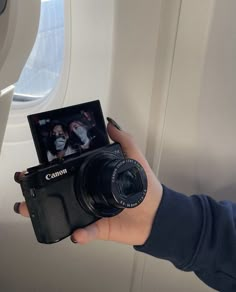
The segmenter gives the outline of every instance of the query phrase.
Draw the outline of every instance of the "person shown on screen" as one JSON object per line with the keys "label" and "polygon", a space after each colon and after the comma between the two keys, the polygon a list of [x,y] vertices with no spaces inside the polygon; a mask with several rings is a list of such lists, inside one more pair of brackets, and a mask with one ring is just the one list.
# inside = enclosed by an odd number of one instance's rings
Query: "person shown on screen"
{"label": "person shown on screen", "polygon": [[58,121],[52,121],[51,123],[50,130],[48,138],[48,148],[47,155],[48,161],[51,161],[56,158],[62,158],[71,154],[73,154],[76,152],[69,144],[69,137],[68,132],[65,125],[62,122]]}
{"label": "person shown on screen", "polygon": [[81,148],[81,152],[83,150],[89,149],[91,140],[94,138],[90,136],[88,132],[88,127],[80,121],[71,121],[69,124],[69,131],[72,144],[75,148]]}
{"label": "person shown on screen", "polygon": [[69,130],[70,140],[71,144],[74,149],[80,150],[80,152],[84,152],[87,150],[91,150],[96,149],[99,147],[106,145],[106,141],[105,138],[95,126],[90,126],[78,120],[73,120],[68,124]]}

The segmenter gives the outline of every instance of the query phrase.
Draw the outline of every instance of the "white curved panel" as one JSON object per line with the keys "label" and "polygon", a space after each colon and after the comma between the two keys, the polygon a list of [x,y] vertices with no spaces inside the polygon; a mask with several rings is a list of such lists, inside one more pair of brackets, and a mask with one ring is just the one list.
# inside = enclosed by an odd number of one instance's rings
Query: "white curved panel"
{"label": "white curved panel", "polygon": [[10,109],[11,102],[14,90],[14,86],[10,86],[5,89],[1,91],[0,92],[0,126],[0,154],[1,152],[2,142],[4,137],[5,131],[6,126],[8,118],[8,114]]}
{"label": "white curved panel", "polygon": [[234,12],[236,8],[236,2],[232,0],[228,0],[224,3],[218,0],[216,3],[214,16],[207,51],[205,69],[203,76],[199,107],[200,116],[199,123],[199,158],[197,166],[197,175],[199,178],[199,188],[200,192],[211,194],[218,199],[225,199],[236,200],[236,153],[235,149],[236,137],[235,133],[236,117],[236,85],[235,81],[236,71],[236,39],[235,28],[236,24]]}
{"label": "white curved panel", "polygon": [[1,16],[4,12],[6,8],[7,2],[7,0],[0,0],[0,14]]}
{"label": "white curved panel", "polygon": [[100,99],[104,110],[106,112],[107,103],[111,70],[113,33],[114,27],[114,0],[93,1],[79,0],[81,1],[71,0],[71,13],[72,29],[70,71],[68,88],[64,105],[76,104],[96,99]]}
{"label": "white curved panel", "polygon": [[18,79],[26,61],[33,46],[37,32],[39,20],[40,8],[40,0],[34,1],[26,0],[20,1],[9,0],[4,12],[0,17],[0,106],[0,114],[1,118],[0,131],[0,150],[4,135],[11,103],[14,88],[10,88]]}
{"label": "white curved panel", "polygon": [[[161,181],[170,187],[188,194],[199,193],[205,193],[216,199],[230,199],[235,201],[235,121],[235,76],[236,72],[235,55],[235,47],[236,43],[234,38],[235,24],[234,12],[236,8],[236,1],[195,1],[187,0],[182,2],[179,24],[169,90],[165,121],[165,129],[162,146],[162,154],[159,158],[160,163],[159,174]],[[177,271],[171,264],[150,257],[146,261],[144,272],[144,290],[152,292],[157,291],[214,291],[201,282],[194,274]],[[157,149],[156,157],[160,156],[159,147]],[[157,162],[155,169],[159,168]]]}
{"label": "white curved panel", "polygon": [[0,16],[0,89],[4,89],[6,87],[15,83],[18,79],[24,65],[33,46],[37,32],[39,22],[40,6],[40,0],[33,1],[29,0],[15,1],[17,0],[8,0],[5,12]]}
{"label": "white curved panel", "polygon": [[123,129],[132,133],[144,153],[146,151],[150,109],[155,69],[157,41],[158,37],[160,16],[160,11],[161,1],[151,0],[147,1],[139,0],[131,0],[127,1],[124,0],[115,2],[115,8],[114,39],[113,44],[114,48],[110,89],[109,98],[109,114],[115,118]]}
{"label": "white curved panel", "polygon": [[66,98],[68,86],[70,69],[71,59],[71,26],[72,22],[71,15],[71,1],[69,0],[64,2],[64,52],[63,56],[61,74],[58,79],[56,86],[52,90],[49,95],[43,100],[39,100],[28,102],[13,102],[11,108],[10,112],[4,140],[5,143],[10,144],[20,143],[32,140],[32,136],[29,127],[27,119],[27,115],[40,112],[62,107]]}

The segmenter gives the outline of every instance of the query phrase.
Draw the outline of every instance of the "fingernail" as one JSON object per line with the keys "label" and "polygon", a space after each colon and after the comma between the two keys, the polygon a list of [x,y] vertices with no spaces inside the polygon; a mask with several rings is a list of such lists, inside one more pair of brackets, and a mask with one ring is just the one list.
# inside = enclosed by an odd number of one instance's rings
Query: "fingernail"
{"label": "fingernail", "polygon": [[123,130],[121,128],[112,118],[108,117],[107,116],[107,121],[110,123],[119,130]]}
{"label": "fingernail", "polygon": [[72,235],[70,238],[71,240],[74,244],[78,243]]}
{"label": "fingernail", "polygon": [[15,213],[19,214],[20,212],[19,213],[20,203],[18,202],[14,204],[14,209]]}
{"label": "fingernail", "polygon": [[20,172],[16,172],[14,175],[14,180],[18,183],[20,182],[20,178],[19,180],[20,176],[21,173]]}

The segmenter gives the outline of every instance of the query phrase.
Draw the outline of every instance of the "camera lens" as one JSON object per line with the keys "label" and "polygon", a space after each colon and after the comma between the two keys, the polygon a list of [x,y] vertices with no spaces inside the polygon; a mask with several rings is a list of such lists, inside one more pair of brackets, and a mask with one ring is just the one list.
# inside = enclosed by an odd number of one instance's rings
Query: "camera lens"
{"label": "camera lens", "polygon": [[146,195],[147,187],[147,180],[146,175],[141,165],[137,161],[130,159],[123,159],[117,158],[117,156],[111,153],[102,153],[102,154],[91,157],[82,165],[77,178],[75,186],[78,200],[84,209],[89,212],[98,217],[111,217],[121,212],[125,208],[131,208],[135,207],[141,203]]}
{"label": "camera lens", "polygon": [[138,169],[133,167],[132,169],[125,171],[122,172],[117,175],[117,183],[120,189],[120,193],[127,197],[130,196],[134,195],[134,194],[142,192],[143,185],[142,185],[140,176],[138,170]]}

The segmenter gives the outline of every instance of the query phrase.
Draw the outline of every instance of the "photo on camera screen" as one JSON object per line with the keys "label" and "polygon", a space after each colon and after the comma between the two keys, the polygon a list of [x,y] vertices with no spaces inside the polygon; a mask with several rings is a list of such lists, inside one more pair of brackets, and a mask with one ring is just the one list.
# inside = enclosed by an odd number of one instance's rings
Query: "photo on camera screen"
{"label": "photo on camera screen", "polygon": [[78,156],[89,151],[94,150],[109,144],[109,142],[101,107],[100,102],[97,100],[90,102],[81,104],[60,109],[49,111],[28,116],[28,119],[33,137],[34,142],[40,163],[44,163],[52,161],[55,159],[61,159],[71,155]]}

